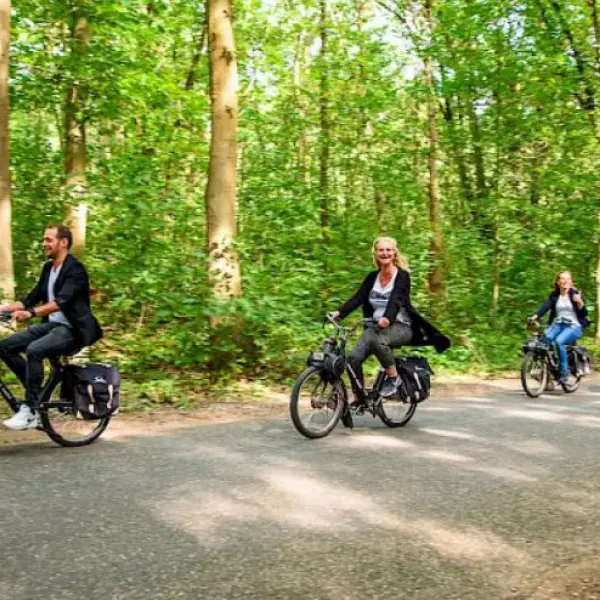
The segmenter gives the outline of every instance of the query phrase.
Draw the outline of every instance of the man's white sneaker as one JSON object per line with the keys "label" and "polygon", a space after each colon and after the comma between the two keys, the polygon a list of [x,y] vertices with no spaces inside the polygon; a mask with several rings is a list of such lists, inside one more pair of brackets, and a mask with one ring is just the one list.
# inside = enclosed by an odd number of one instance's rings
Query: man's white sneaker
{"label": "man's white sneaker", "polygon": [[9,419],[4,421],[3,424],[6,428],[13,430],[22,430],[35,429],[41,426],[39,414],[32,411],[29,406],[23,404],[15,415]]}

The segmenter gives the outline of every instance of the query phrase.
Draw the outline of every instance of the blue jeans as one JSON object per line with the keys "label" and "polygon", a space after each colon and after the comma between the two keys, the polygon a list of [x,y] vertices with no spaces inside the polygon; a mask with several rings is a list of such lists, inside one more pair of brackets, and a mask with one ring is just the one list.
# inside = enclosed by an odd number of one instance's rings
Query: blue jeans
{"label": "blue jeans", "polygon": [[563,323],[553,323],[545,334],[546,341],[551,344],[555,343],[558,349],[560,365],[560,372],[562,378],[568,376],[568,362],[566,346],[573,343],[582,336],[582,328],[578,325]]}

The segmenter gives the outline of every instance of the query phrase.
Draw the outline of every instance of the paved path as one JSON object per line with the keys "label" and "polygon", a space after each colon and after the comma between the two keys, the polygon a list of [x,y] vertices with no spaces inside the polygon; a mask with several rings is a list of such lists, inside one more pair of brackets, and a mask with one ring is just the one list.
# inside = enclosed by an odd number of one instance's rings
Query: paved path
{"label": "paved path", "polygon": [[590,382],[574,395],[553,394],[531,402],[512,385],[471,396],[428,400],[405,429],[391,430],[371,418],[360,420],[353,432],[340,427],[323,441],[308,441],[298,435],[286,418],[195,427],[148,436],[110,436],[88,449],[67,450],[39,441],[0,447],[0,598],[13,600],[188,599],[409,599],[599,598],[600,504],[600,383]]}

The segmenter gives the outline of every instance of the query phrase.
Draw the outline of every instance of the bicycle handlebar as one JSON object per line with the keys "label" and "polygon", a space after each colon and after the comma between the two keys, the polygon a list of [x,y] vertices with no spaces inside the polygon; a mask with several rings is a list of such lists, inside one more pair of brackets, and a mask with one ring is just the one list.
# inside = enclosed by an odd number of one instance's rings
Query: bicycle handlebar
{"label": "bicycle handlebar", "polygon": [[325,318],[325,322],[328,322],[332,325],[338,330],[347,335],[348,335],[358,328],[361,325],[375,325],[378,323],[372,318],[365,318],[361,319],[354,324],[349,327],[345,327],[341,325],[339,318],[333,317],[333,313],[326,313]]}

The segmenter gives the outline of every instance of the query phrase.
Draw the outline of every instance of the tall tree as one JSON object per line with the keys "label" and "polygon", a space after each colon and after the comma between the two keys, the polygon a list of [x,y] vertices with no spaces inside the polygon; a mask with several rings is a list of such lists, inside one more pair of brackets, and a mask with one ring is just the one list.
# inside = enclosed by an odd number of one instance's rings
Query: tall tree
{"label": "tall tree", "polygon": [[10,19],[11,5],[10,0],[0,0],[0,299],[13,299],[15,286],[12,253],[11,216],[11,196],[9,152],[9,57]]}
{"label": "tall tree", "polygon": [[[86,128],[83,113],[85,106],[85,90],[78,77],[73,73],[67,91],[64,114],[65,122],[65,181],[67,192],[70,198],[69,213],[67,220],[73,231],[73,251],[77,253],[84,252],[87,218],[87,206],[85,202],[87,184],[86,169]],[[85,53],[90,41],[90,29],[88,19],[79,6],[75,6],[72,10],[70,31],[71,39],[71,52],[73,59],[73,65],[77,71],[83,71],[82,63],[85,59]]]}
{"label": "tall tree", "polygon": [[237,222],[237,150],[238,104],[237,96],[238,78],[231,0],[207,0],[211,110],[212,126],[208,178],[206,191],[207,237],[211,286],[216,297],[223,299],[241,294],[241,281],[237,254],[233,246],[236,234]]}
{"label": "tall tree", "polygon": [[[436,114],[436,100],[433,70],[433,56],[428,52],[424,58],[424,74],[427,91],[427,121],[429,148],[428,155],[429,186],[428,184],[430,228],[431,227],[430,253],[432,265],[429,275],[429,288],[432,294],[438,298],[444,295],[445,287],[445,279],[443,263],[443,237],[441,221],[439,180],[437,163],[438,155],[439,137]],[[423,8],[429,44],[432,43],[434,31],[433,0],[425,0]]]}
{"label": "tall tree", "polygon": [[[319,96],[320,118],[320,209],[322,240],[324,248],[323,256],[326,257],[330,242],[329,221],[329,186],[330,138],[329,95],[328,52],[328,0],[320,0],[320,20],[319,25],[321,46],[320,51],[320,92]],[[327,269],[327,262],[324,267]]]}

